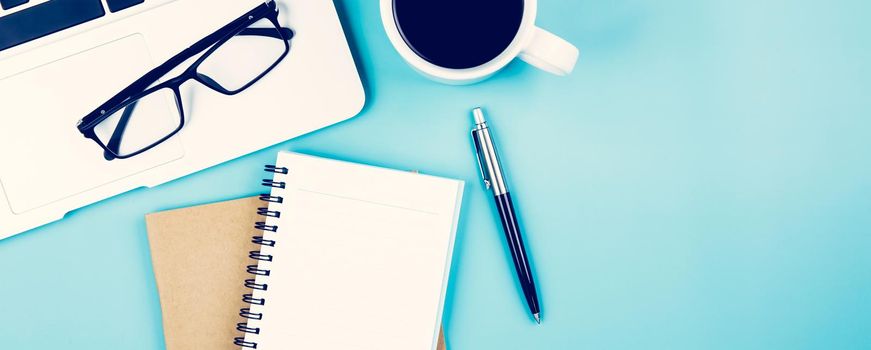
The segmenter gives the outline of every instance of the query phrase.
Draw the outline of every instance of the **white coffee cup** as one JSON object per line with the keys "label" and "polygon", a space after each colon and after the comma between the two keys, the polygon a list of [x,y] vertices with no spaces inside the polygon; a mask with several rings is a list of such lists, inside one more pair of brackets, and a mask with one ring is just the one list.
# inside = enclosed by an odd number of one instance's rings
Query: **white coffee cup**
{"label": "white coffee cup", "polygon": [[579,55],[579,51],[575,46],[563,39],[535,25],[535,20],[537,12],[537,0],[524,0],[524,10],[520,26],[512,42],[496,57],[488,62],[473,68],[457,69],[441,67],[430,62],[417,55],[408,45],[400,33],[394,17],[394,0],[381,0],[381,15],[384,28],[391,43],[401,56],[417,71],[430,78],[437,81],[450,84],[469,84],[481,81],[491,76],[509,64],[514,58],[518,58],[538,68],[556,75],[563,76],[572,72]]}

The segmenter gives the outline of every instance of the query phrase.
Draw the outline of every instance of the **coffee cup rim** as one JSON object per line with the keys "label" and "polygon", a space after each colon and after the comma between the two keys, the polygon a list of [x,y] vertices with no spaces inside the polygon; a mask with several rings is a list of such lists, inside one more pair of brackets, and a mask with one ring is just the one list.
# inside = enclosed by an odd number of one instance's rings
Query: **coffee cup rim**
{"label": "coffee cup rim", "polygon": [[383,26],[392,45],[404,60],[421,73],[440,80],[451,82],[457,82],[474,81],[488,77],[506,66],[519,55],[525,45],[529,41],[533,31],[537,8],[537,0],[524,0],[524,10],[520,26],[512,42],[495,58],[481,65],[472,68],[456,69],[442,67],[434,64],[424,59],[415,53],[402,37],[397,26],[393,10],[394,0],[381,0],[380,10]]}

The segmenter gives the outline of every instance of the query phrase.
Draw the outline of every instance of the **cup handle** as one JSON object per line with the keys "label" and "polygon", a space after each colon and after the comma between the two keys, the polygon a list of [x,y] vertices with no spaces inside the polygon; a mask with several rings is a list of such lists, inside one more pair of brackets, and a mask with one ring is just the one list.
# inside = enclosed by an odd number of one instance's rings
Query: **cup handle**
{"label": "cup handle", "polygon": [[567,41],[539,27],[535,27],[532,38],[519,54],[518,57],[524,61],[540,69],[559,76],[564,76],[570,74],[573,70],[579,56],[579,50],[573,45]]}

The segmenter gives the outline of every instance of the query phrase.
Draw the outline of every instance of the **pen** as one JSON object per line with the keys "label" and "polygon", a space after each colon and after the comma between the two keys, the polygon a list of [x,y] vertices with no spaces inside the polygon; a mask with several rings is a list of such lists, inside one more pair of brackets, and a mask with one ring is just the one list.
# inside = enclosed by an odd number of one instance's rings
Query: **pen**
{"label": "pen", "polygon": [[537,323],[541,324],[541,313],[534,280],[518,223],[512,200],[508,189],[491,133],[481,108],[474,108],[473,114],[475,126],[471,133],[482,178],[486,189],[492,190],[497,207],[519,281],[532,316]]}

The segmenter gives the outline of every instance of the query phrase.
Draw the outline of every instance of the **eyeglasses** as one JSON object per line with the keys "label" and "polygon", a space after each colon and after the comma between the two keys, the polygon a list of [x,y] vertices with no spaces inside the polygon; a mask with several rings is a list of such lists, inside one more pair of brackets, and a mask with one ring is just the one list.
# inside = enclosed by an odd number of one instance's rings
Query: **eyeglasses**
{"label": "eyeglasses", "polygon": [[[219,93],[230,96],[244,91],[262,78],[277,66],[289,53],[293,31],[278,24],[278,8],[274,0],[262,4],[186,49],[144,75],[79,121],[77,128],[87,138],[94,140],[104,151],[104,158],[108,160],[129,158],[150,150],[175,135],[185,126],[185,115],[181,95],[181,85],[191,80],[198,82]],[[164,77],[185,62],[203,51],[206,52],[179,75],[159,83]]]}

